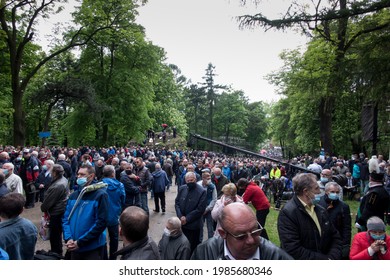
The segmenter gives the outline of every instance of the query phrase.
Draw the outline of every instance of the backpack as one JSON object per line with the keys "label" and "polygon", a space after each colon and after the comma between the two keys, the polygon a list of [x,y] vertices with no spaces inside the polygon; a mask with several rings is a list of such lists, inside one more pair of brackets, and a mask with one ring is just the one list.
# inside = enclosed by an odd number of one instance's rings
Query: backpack
{"label": "backpack", "polygon": [[61,255],[57,253],[43,250],[37,250],[34,255],[34,260],[61,260],[65,258]]}

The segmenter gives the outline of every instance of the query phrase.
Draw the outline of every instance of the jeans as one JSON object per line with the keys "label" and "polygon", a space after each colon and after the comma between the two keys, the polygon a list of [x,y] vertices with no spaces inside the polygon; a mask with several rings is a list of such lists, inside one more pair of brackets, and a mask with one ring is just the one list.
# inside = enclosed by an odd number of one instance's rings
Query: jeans
{"label": "jeans", "polygon": [[112,255],[118,250],[119,236],[119,230],[118,223],[117,225],[109,226],[107,227],[108,231],[109,239],[109,257],[111,260]]}
{"label": "jeans", "polygon": [[[206,222],[207,229],[208,239],[214,236],[214,220],[212,219],[211,212],[206,213],[208,214],[203,215],[202,220],[202,225]],[[200,233],[200,242],[204,241],[203,240],[203,226],[202,227]]]}
{"label": "jeans", "polygon": [[141,204],[141,208],[144,209],[149,215],[148,200],[148,193],[146,192],[141,192],[140,195]]}

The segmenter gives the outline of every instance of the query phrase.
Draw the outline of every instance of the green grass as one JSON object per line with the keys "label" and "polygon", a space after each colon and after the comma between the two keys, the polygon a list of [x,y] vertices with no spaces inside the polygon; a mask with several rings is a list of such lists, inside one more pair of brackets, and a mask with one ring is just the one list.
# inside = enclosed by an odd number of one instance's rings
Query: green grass
{"label": "green grass", "polygon": [[[279,211],[274,208],[274,203],[271,203],[271,207],[268,217],[267,215],[266,225],[267,233],[269,237],[270,241],[271,241],[278,246],[280,246],[280,242],[277,229],[277,221],[279,213]],[[357,233],[357,230],[354,225],[355,225],[355,221],[357,210],[359,206],[359,202],[356,201],[344,200],[350,207],[351,215],[352,237]],[[390,227],[387,227],[389,231]]]}

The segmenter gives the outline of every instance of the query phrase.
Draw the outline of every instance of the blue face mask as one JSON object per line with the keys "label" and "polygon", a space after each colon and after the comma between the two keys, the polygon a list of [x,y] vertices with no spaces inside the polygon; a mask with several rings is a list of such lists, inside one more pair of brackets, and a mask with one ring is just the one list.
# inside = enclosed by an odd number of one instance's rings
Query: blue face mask
{"label": "blue face mask", "polygon": [[221,176],[215,176],[215,178],[219,179]]}
{"label": "blue face mask", "polygon": [[319,203],[321,196],[320,194],[315,194],[315,197],[311,200],[313,205],[315,205]]}
{"label": "blue face mask", "polygon": [[83,187],[87,182],[87,178],[85,177],[80,177],[82,178],[78,178],[76,182],[78,186]]}
{"label": "blue face mask", "polygon": [[332,200],[338,200],[339,199],[339,195],[336,193],[329,193],[328,196],[329,199]]}
{"label": "blue face mask", "polygon": [[48,169],[46,165],[43,165],[42,168],[45,172],[47,169]]}
{"label": "blue face mask", "polygon": [[370,233],[371,238],[373,238],[375,240],[384,240],[385,238],[385,234],[381,235],[377,235],[377,234]]}
{"label": "blue face mask", "polygon": [[9,172],[8,169],[3,169],[3,171],[2,169],[3,173],[5,176],[8,175]]}
{"label": "blue face mask", "polygon": [[320,179],[321,183],[325,184],[328,183],[329,179],[325,177],[321,177]]}

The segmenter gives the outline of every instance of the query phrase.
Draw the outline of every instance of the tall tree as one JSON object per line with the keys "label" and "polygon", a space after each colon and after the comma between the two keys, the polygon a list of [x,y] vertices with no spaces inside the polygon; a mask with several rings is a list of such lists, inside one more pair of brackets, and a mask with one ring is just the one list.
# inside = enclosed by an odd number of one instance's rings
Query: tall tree
{"label": "tall tree", "polygon": [[[314,34],[321,37],[334,47],[335,53],[332,70],[327,81],[326,91],[322,97],[319,105],[320,131],[321,142],[326,152],[332,153],[333,149],[333,133],[332,128],[333,114],[335,107],[335,98],[344,91],[340,86],[340,80],[342,80],[344,75],[344,65],[346,53],[360,36],[386,28],[390,25],[390,18],[379,23],[375,21],[371,24],[368,22],[359,29],[350,30],[349,25],[352,22],[361,21],[370,21],[372,13],[379,13],[383,10],[390,7],[390,0],[365,1],[329,0],[327,4],[323,4],[321,0],[316,1],[306,2],[294,1],[288,9],[284,16],[279,19],[272,20],[261,13],[254,15],[245,15],[239,18],[241,27],[250,27],[259,26],[267,30],[272,28],[283,29],[294,27],[299,27],[305,34]],[[245,4],[246,0],[240,1]]]}
{"label": "tall tree", "polygon": [[[53,48],[48,54],[44,54],[41,58],[36,60],[30,67],[26,68],[26,59],[29,45],[33,44],[36,32],[36,27],[40,18],[49,18],[56,15],[63,9],[63,5],[68,0],[54,0],[32,1],[27,0],[15,1],[8,1],[2,0],[0,8],[0,19],[1,29],[5,35],[5,40],[8,49],[11,73],[10,79],[10,83],[12,91],[13,121],[13,136],[15,145],[24,145],[25,141],[25,118],[23,112],[23,100],[24,94],[31,80],[44,65],[53,58],[66,51],[75,47],[84,45],[88,42],[98,33],[103,30],[116,27],[118,16],[101,18],[103,17],[90,18],[88,25],[79,25],[78,28],[70,28],[62,43]],[[96,6],[100,4],[105,5],[109,10],[110,6],[120,5],[120,0],[111,0],[108,1],[84,1],[78,11],[80,17],[85,10],[84,17],[87,16],[90,10],[84,8],[87,6]],[[121,1],[125,3],[130,1]]]}

